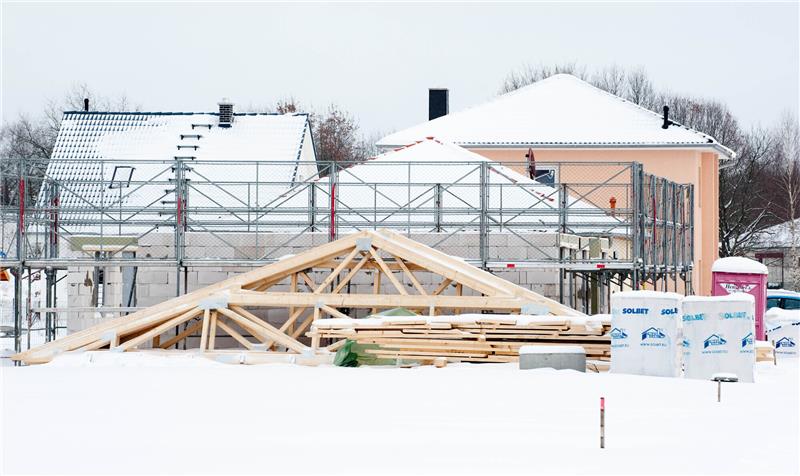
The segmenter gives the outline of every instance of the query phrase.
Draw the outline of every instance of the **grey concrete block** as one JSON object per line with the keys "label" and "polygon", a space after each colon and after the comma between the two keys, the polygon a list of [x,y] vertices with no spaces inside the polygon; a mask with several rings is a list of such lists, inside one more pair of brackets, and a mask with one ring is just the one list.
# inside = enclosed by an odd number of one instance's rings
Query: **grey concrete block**
{"label": "grey concrete block", "polygon": [[586,357],[585,350],[579,346],[552,346],[538,345],[536,346],[524,346],[520,348],[519,363],[519,368],[522,370],[528,369],[551,368],[558,370],[575,370],[581,372],[585,372],[586,364]]}

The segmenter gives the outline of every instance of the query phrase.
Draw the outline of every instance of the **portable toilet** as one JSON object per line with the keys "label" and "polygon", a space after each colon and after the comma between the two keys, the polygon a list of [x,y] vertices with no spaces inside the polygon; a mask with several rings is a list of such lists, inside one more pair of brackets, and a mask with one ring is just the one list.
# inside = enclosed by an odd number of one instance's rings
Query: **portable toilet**
{"label": "portable toilet", "polygon": [[766,308],[766,295],[768,275],[768,268],[761,263],[744,257],[727,257],[716,260],[712,267],[712,296],[721,296],[738,292],[750,294],[755,298],[755,304],[756,336],[758,340],[766,340],[766,335],[764,325],[764,315]]}

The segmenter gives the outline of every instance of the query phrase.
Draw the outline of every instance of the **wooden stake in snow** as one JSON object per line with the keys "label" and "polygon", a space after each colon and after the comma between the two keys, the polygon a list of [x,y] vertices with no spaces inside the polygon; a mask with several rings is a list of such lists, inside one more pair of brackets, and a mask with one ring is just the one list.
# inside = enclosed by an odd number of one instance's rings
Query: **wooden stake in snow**
{"label": "wooden stake in snow", "polygon": [[716,381],[718,384],[717,392],[718,402],[721,402],[721,382],[738,382],[738,378],[735,374],[727,373],[717,373],[712,375],[712,381]]}
{"label": "wooden stake in snow", "polygon": [[773,353],[773,360],[775,367],[777,364],[777,359],[776,344],[774,339],[770,342],[772,343]]}
{"label": "wooden stake in snow", "polygon": [[604,434],[605,424],[604,411],[605,413],[604,404],[604,397],[600,397],[600,447],[601,449],[605,447],[605,441]]}

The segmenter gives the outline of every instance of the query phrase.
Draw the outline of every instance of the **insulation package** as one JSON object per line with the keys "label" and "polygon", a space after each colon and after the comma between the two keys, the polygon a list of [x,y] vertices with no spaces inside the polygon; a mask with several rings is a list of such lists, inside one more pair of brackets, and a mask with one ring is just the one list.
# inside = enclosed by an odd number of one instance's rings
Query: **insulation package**
{"label": "insulation package", "polygon": [[682,296],[678,294],[652,291],[627,291],[615,293],[611,295],[612,328],[610,332],[611,342],[611,372],[653,376],[676,377],[680,375],[680,352],[678,332]]}
{"label": "insulation package", "polygon": [[715,373],[734,373],[741,382],[753,382],[753,371],[756,359],[755,348],[755,301],[752,295],[740,293],[714,297],[694,296],[686,297],[683,301],[683,343],[684,377],[689,378],[710,380]]}
{"label": "insulation package", "polygon": [[798,344],[800,344],[800,310],[787,310],[779,308],[771,308],[765,314],[765,322],[767,329],[767,337],[768,341],[774,342],[776,355],[783,357],[798,358]]}

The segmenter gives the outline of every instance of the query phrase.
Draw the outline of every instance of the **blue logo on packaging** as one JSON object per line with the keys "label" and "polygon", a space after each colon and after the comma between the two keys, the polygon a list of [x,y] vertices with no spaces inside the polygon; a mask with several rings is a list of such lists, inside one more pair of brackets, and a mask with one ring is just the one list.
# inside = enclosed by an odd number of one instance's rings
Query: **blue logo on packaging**
{"label": "blue logo on packaging", "polygon": [[699,321],[704,320],[706,314],[700,313],[696,314],[685,314],[682,319],[684,322],[693,321]]}
{"label": "blue logo on packaging", "polygon": [[647,314],[649,313],[649,309],[647,308],[623,308],[622,310],[622,314]]}
{"label": "blue logo on packaging", "polygon": [[683,348],[689,348],[690,346],[690,342],[689,340],[684,338],[681,344]]}
{"label": "blue logo on packaging", "polygon": [[664,339],[667,337],[662,330],[652,327],[651,327],[642,332],[641,337],[642,340],[648,339]]}
{"label": "blue logo on packaging", "polygon": [[724,345],[728,342],[723,338],[717,334],[713,334],[705,339],[703,345],[704,350],[710,346],[719,346]]}
{"label": "blue logo on packaging", "polygon": [[793,339],[792,339],[788,337],[784,337],[775,342],[776,349],[779,348],[791,348],[796,346],[796,344]]}
{"label": "blue logo on packaging", "polygon": [[661,311],[661,315],[674,315],[678,314],[678,308],[672,308],[670,309],[662,309]]}
{"label": "blue logo on packaging", "polygon": [[753,336],[752,332],[748,334],[741,340],[741,347],[744,348],[750,345],[753,345]]}
{"label": "blue logo on packaging", "polygon": [[748,319],[748,313],[744,311],[741,311],[737,312],[728,312],[720,313],[720,317],[723,319]]}
{"label": "blue logo on packaging", "polygon": [[628,335],[625,331],[624,329],[617,328],[613,328],[609,333],[612,339],[624,339],[628,337]]}

